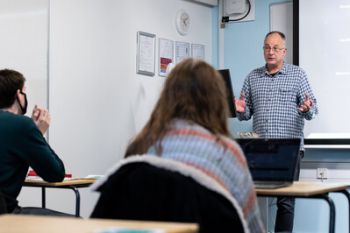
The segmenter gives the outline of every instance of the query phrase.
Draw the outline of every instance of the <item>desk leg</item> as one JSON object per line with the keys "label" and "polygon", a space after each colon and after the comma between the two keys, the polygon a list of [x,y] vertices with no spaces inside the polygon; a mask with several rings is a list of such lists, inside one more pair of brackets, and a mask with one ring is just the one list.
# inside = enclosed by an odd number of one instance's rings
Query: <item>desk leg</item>
{"label": "desk leg", "polygon": [[323,199],[329,204],[330,210],[330,215],[329,228],[329,232],[331,233],[335,233],[335,205],[332,199],[327,195],[322,195],[319,197]]}
{"label": "desk leg", "polygon": [[350,231],[350,195],[348,191],[346,190],[342,190],[338,192],[341,193],[345,195],[348,201],[348,208],[349,212],[348,210],[349,214],[349,233]]}
{"label": "desk leg", "polygon": [[46,208],[46,191],[45,187],[42,187],[42,208]]}
{"label": "desk leg", "polygon": [[[322,195],[308,196],[288,196],[286,197],[291,197],[301,199],[305,198],[310,199],[321,199],[325,200],[328,204],[330,209],[329,226],[329,232],[331,233],[335,233],[335,216],[336,214],[335,209],[335,205],[333,201],[328,195],[329,194],[320,194]],[[279,196],[264,195],[260,194],[257,196],[264,197],[281,197]],[[350,207],[350,198],[349,200],[349,209]]]}
{"label": "desk leg", "polygon": [[76,198],[76,205],[75,210],[76,208],[75,215],[77,217],[81,216],[80,215],[80,194],[78,190],[75,186],[70,186],[71,189],[75,192]]}

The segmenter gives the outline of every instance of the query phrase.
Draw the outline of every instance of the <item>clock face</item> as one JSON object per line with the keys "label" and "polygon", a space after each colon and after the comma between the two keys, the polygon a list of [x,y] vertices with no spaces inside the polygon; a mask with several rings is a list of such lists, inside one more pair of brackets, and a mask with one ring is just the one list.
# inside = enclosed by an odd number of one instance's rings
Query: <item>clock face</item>
{"label": "clock face", "polygon": [[176,28],[177,30],[180,35],[187,35],[190,29],[190,25],[191,21],[190,16],[187,12],[183,10],[179,10],[176,16]]}

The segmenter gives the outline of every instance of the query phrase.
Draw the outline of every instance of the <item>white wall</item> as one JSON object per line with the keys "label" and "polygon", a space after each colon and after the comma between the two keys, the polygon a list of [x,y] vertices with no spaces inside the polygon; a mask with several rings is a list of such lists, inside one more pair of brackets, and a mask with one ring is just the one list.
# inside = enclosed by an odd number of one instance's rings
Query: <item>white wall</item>
{"label": "white wall", "polygon": [[13,0],[9,1],[5,0],[0,0],[0,36],[1,40],[0,47],[0,69],[8,68],[18,70],[25,76],[28,82],[26,83],[29,103],[28,109],[32,109],[35,103],[41,106],[47,106],[47,62],[48,40],[48,0]]}
{"label": "white wall", "polygon": [[[50,129],[50,144],[65,162],[67,171],[78,177],[93,174],[102,174],[123,156],[126,146],[130,139],[143,125],[149,116],[165,78],[156,76],[150,77],[136,74],[136,35],[138,30],[156,34],[158,51],[158,37],[202,44],[206,46],[206,59],[210,62],[212,51],[212,9],[207,6],[180,0],[149,0],[145,1],[133,0],[124,1],[110,0],[50,0],[49,101],[50,111],[52,115],[52,125]],[[48,207],[64,211],[73,212],[74,202],[73,193],[69,191],[61,191],[55,190],[48,193]],[[190,33],[185,37],[178,35],[175,29],[175,14],[180,9],[186,9],[192,17],[192,27]],[[89,216],[97,199],[98,195],[86,189],[81,189],[81,196],[82,200],[81,209],[83,217]],[[40,198],[40,191],[36,195]],[[156,63],[156,74],[158,69]]]}

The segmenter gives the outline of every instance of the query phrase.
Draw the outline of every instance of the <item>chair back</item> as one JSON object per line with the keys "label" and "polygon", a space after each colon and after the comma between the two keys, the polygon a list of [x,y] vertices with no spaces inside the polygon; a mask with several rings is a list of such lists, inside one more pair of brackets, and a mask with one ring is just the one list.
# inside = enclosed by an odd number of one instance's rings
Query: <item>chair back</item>
{"label": "chair back", "polygon": [[[114,172],[110,172],[106,180],[102,181],[98,184],[94,185],[94,188],[101,193],[100,197],[91,215],[92,218],[124,219],[139,220],[182,222],[194,222],[199,224],[199,232],[203,233],[216,232],[249,232],[246,222],[243,218],[241,209],[227,197],[227,193],[223,194],[216,190],[212,190],[213,185],[206,187],[212,180],[208,183],[208,176],[201,172],[200,176],[206,177],[198,183],[198,170],[178,162],[164,159],[153,156],[140,156],[143,158],[137,159],[124,159]],[[167,166],[163,166],[159,164],[167,164]]]}

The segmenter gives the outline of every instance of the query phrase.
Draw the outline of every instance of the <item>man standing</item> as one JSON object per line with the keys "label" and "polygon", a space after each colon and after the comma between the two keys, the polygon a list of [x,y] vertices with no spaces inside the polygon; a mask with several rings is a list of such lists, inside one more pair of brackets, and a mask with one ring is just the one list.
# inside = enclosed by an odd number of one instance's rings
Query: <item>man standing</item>
{"label": "man standing", "polygon": [[29,167],[33,168],[40,177],[49,182],[58,182],[64,180],[65,171],[64,164],[50,147],[43,136],[50,124],[50,114],[46,109],[35,107],[32,114],[32,118],[24,116],[27,110],[27,101],[26,94],[25,79],[21,73],[13,70],[4,69],[0,71],[0,192],[5,198],[6,208],[8,213],[32,214],[55,215],[65,215],[65,214],[46,209],[38,208],[22,208],[18,206],[17,198],[20,192],[28,171]]}
{"label": "man standing", "polygon": [[[263,138],[303,138],[304,119],[309,120],[313,119],[318,112],[317,103],[307,79],[307,75],[301,68],[284,62],[287,51],[285,47],[285,35],[278,31],[273,31],[268,33],[265,37],[263,49],[264,52],[265,66],[253,70],[247,77],[244,82],[240,98],[235,101],[238,120],[249,120],[253,115],[253,131]],[[293,228],[294,212],[294,198],[277,198],[277,212],[275,228],[275,232],[292,232]],[[300,160],[303,156],[303,139],[302,142],[297,171],[294,179],[299,180],[300,164]]]}

